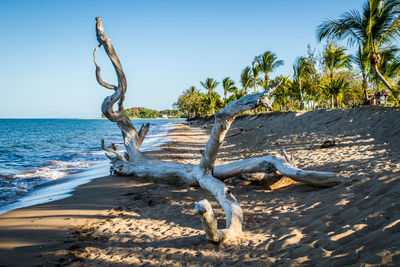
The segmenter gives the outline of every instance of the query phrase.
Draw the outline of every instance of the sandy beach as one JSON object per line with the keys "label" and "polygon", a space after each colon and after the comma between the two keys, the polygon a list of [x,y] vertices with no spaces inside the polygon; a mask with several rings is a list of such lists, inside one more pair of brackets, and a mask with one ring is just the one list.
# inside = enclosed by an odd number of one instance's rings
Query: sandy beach
{"label": "sandy beach", "polygon": [[[276,189],[236,178],[231,179],[228,184],[239,201],[244,213],[244,234],[240,244],[233,246],[215,245],[207,242],[199,216],[194,210],[195,202],[205,198],[210,200],[218,219],[219,227],[224,226],[223,212],[211,195],[201,188],[191,188],[183,184],[168,184],[130,177],[105,176],[78,188],[70,198],[9,212],[0,217],[0,265],[9,266],[122,266],[126,265],[167,266],[298,266],[398,266],[400,262],[400,108],[369,107],[343,110],[321,110],[305,112],[291,112],[241,116],[236,119],[228,133],[216,164],[226,163],[254,156],[260,156],[276,152],[275,142],[279,142],[293,158],[298,167],[305,169],[337,172],[343,181],[340,185],[323,189],[295,183],[284,188]],[[179,124],[168,134],[169,142],[146,154],[168,160],[191,163],[198,163],[212,125],[212,120]],[[328,140],[335,140],[336,146],[322,150],[319,145]]]}

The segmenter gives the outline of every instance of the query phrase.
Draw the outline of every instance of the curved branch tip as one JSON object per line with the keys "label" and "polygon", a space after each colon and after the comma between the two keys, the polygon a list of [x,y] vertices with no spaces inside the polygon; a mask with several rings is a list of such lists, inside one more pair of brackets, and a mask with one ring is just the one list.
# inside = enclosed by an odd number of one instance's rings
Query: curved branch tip
{"label": "curved branch tip", "polygon": [[[105,142],[103,138],[101,141],[101,145],[102,149],[106,151],[107,152],[115,154],[121,161],[127,162],[127,160],[120,152],[116,150],[115,144],[112,144],[112,148],[109,148],[105,146]],[[111,159],[106,153],[106,155],[112,162],[115,160]]]}

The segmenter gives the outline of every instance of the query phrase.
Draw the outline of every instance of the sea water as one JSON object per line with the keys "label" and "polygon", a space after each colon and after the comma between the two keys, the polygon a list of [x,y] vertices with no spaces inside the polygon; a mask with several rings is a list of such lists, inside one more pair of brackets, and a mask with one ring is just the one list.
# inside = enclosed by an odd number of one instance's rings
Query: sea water
{"label": "sea water", "polygon": [[[106,144],[115,143],[118,149],[123,150],[122,137],[121,132],[116,124],[104,119],[0,119],[0,214],[6,211],[21,207],[21,198],[25,204],[22,205],[43,203],[46,199],[49,201],[59,199],[78,185],[87,182],[96,177],[108,175],[108,161],[101,147],[101,139],[105,140]],[[150,129],[140,150],[148,150],[157,145],[161,144],[161,140],[172,127],[170,123],[178,120],[138,120],[132,120],[134,126],[139,130],[142,124],[150,122]]]}

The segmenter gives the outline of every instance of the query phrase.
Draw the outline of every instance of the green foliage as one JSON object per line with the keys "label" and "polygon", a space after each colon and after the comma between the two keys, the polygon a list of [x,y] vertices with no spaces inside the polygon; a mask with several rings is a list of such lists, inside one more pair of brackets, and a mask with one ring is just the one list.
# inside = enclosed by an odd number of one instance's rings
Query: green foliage
{"label": "green foliage", "polygon": [[258,56],[257,55],[254,59],[255,64],[260,72],[264,73],[264,84],[267,85],[269,84],[269,76],[270,72],[272,72],[276,69],[284,64],[283,60],[278,60],[276,54],[270,51],[267,51],[262,54]]}
{"label": "green foliage", "polygon": [[292,82],[289,77],[279,76],[273,82],[277,81],[278,79],[282,79],[282,82],[280,86],[275,90],[272,96],[273,96],[273,110],[277,110],[281,111],[290,109],[289,108],[289,102],[290,104],[292,98],[290,89],[292,85]]}
{"label": "green foliage", "polygon": [[245,95],[248,94],[248,88],[250,88],[253,84],[253,80],[251,74],[251,68],[247,66],[247,67],[244,68],[241,74],[240,81],[241,84],[243,88]]}
{"label": "green foliage", "polygon": [[216,87],[219,83],[220,82],[218,82],[212,78],[208,78],[204,81],[206,82],[200,82],[200,83],[204,88],[207,92],[209,97],[208,100],[209,110],[210,110],[213,115],[215,111],[216,101],[217,97],[213,97],[213,93]]}
{"label": "green foliage", "polygon": [[[351,107],[362,103],[367,94],[367,89],[373,85],[377,91],[381,89],[382,83],[389,84],[392,88],[391,100],[397,105],[400,95],[400,60],[399,49],[393,42],[400,37],[400,0],[367,0],[364,5],[361,12],[355,11],[346,12],[338,20],[326,20],[317,28],[317,36],[319,40],[328,39],[329,41],[322,54],[318,54],[308,45],[307,56],[298,56],[293,65],[294,77],[277,76],[272,82],[282,79],[282,83],[272,95],[274,110],[291,110],[307,108]],[[209,77],[204,82],[200,82],[206,91],[206,94],[201,93],[193,87],[185,91],[178,99],[175,105],[180,111],[192,117],[214,114],[215,110],[219,110],[231,102],[236,100],[248,93],[249,88],[253,87],[253,93],[257,91],[257,85],[264,90],[271,84],[269,74],[285,63],[273,52],[268,50],[262,54],[255,57],[251,63],[251,67],[245,67],[238,78],[242,88],[238,89],[232,79],[228,77],[223,79],[222,84],[224,95],[223,102],[215,90],[219,82]],[[354,56],[346,55],[347,49],[334,43],[333,40],[347,40],[350,45],[358,44],[357,52]],[[356,65],[354,71],[351,64]],[[264,73],[263,79],[258,77]]]}
{"label": "green foliage", "polygon": [[241,89],[235,88],[235,89],[232,93],[227,100],[227,104],[234,101],[239,99],[244,96],[245,96],[245,93],[243,89]]}
{"label": "green foliage", "polygon": [[223,79],[222,84],[224,91],[224,100],[226,104],[228,99],[227,94],[229,93],[233,93],[238,90],[237,89],[235,85],[235,82],[228,77],[227,77]]}
{"label": "green foliage", "polygon": [[347,82],[343,77],[338,77],[337,79],[331,80],[326,84],[322,86],[325,95],[336,98],[342,91],[348,88],[349,84],[348,80]]}
{"label": "green foliage", "polygon": [[346,48],[336,45],[331,42],[326,48],[323,54],[323,64],[326,69],[329,73],[330,77],[333,78],[336,71],[345,68],[351,68],[351,57],[347,55],[346,56],[345,50],[346,52]]}
{"label": "green foliage", "polygon": [[[379,67],[380,72],[387,78],[392,87],[395,87],[395,83],[396,79],[400,76],[400,62],[399,49],[394,46],[390,46],[381,51],[381,63]],[[377,85],[375,86],[380,89],[381,85],[379,78],[380,77],[377,77],[376,73],[372,73],[371,77],[373,82]]]}
{"label": "green foliage", "polygon": [[303,56],[299,56],[301,57],[296,58],[295,62],[293,66],[294,76],[293,76],[295,80],[306,79],[311,75],[313,75],[316,71],[313,62],[309,59]]}
{"label": "green foliage", "polygon": [[160,113],[156,110],[154,110],[142,107],[134,107],[132,108],[126,109],[125,112],[126,115],[132,118],[155,118],[160,117]]}
{"label": "green foliage", "polygon": [[184,92],[178,99],[176,103],[174,103],[174,107],[175,107],[189,118],[196,117],[200,116],[201,112],[201,101],[203,97],[204,94],[202,94],[197,90],[195,86],[192,86]]}
{"label": "green foliage", "polygon": [[187,118],[188,116],[179,110],[177,109],[165,109],[167,110],[163,110],[159,111],[159,112],[162,118],[165,114],[168,118]]}
{"label": "green foliage", "polygon": [[131,118],[160,118],[164,115],[167,115],[169,119],[170,118],[178,118],[185,117],[183,113],[178,110],[172,110],[174,109],[160,111],[146,108],[142,107],[133,107],[128,109],[124,111],[126,115],[130,117]]}
{"label": "green foliage", "polygon": [[337,97],[337,105],[340,107],[352,107],[358,105],[358,104],[363,102],[364,96],[364,94],[362,86],[362,80],[355,72],[351,71],[341,72],[341,77],[346,81],[348,82],[347,86],[344,86],[340,91],[340,92]]}
{"label": "green foliage", "polygon": [[253,93],[257,93],[257,86],[262,86],[263,82],[263,80],[259,78],[258,77],[260,73],[260,68],[256,63],[254,60],[252,63],[252,67],[251,69],[252,73],[252,77],[251,77],[253,85]]}
{"label": "green foliage", "polygon": [[392,45],[395,40],[400,37],[400,0],[370,0],[365,2],[361,12],[357,11],[352,11],[344,13],[338,20],[325,20],[317,29],[317,38],[320,40],[327,38],[333,38],[337,40],[348,40],[350,45],[356,44],[361,48],[362,52],[369,60],[370,65],[373,67],[372,72],[376,73],[382,83],[388,83],[381,74],[379,68],[382,62],[382,52],[388,46]]}

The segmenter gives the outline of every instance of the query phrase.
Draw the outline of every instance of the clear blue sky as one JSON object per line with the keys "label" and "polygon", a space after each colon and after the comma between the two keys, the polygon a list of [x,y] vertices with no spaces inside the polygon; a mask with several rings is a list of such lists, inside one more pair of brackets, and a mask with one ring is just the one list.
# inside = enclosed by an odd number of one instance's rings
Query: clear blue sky
{"label": "clear blue sky", "polygon": [[[128,87],[125,107],[142,106],[158,109],[170,108],[182,91],[193,85],[201,88],[199,81],[211,77],[220,81],[227,75],[237,81],[243,68],[251,64],[252,59],[266,50],[274,51],[286,64],[271,75],[292,75],[292,64],[297,56],[306,55],[307,43],[319,49],[323,46],[315,40],[315,30],[324,18],[336,18],[345,11],[361,8],[363,0],[308,0],[220,1],[216,0],[178,1],[169,0],[149,1],[34,1],[0,0],[0,11],[1,58],[0,67],[0,117],[99,117],[101,101],[110,91],[98,85],[95,79],[92,53],[97,43],[95,35],[95,16],[101,16],[106,34],[110,37],[119,56],[127,77]],[[117,80],[102,48],[98,60],[101,66],[104,80],[111,82]],[[220,86],[217,91],[223,92]]]}

